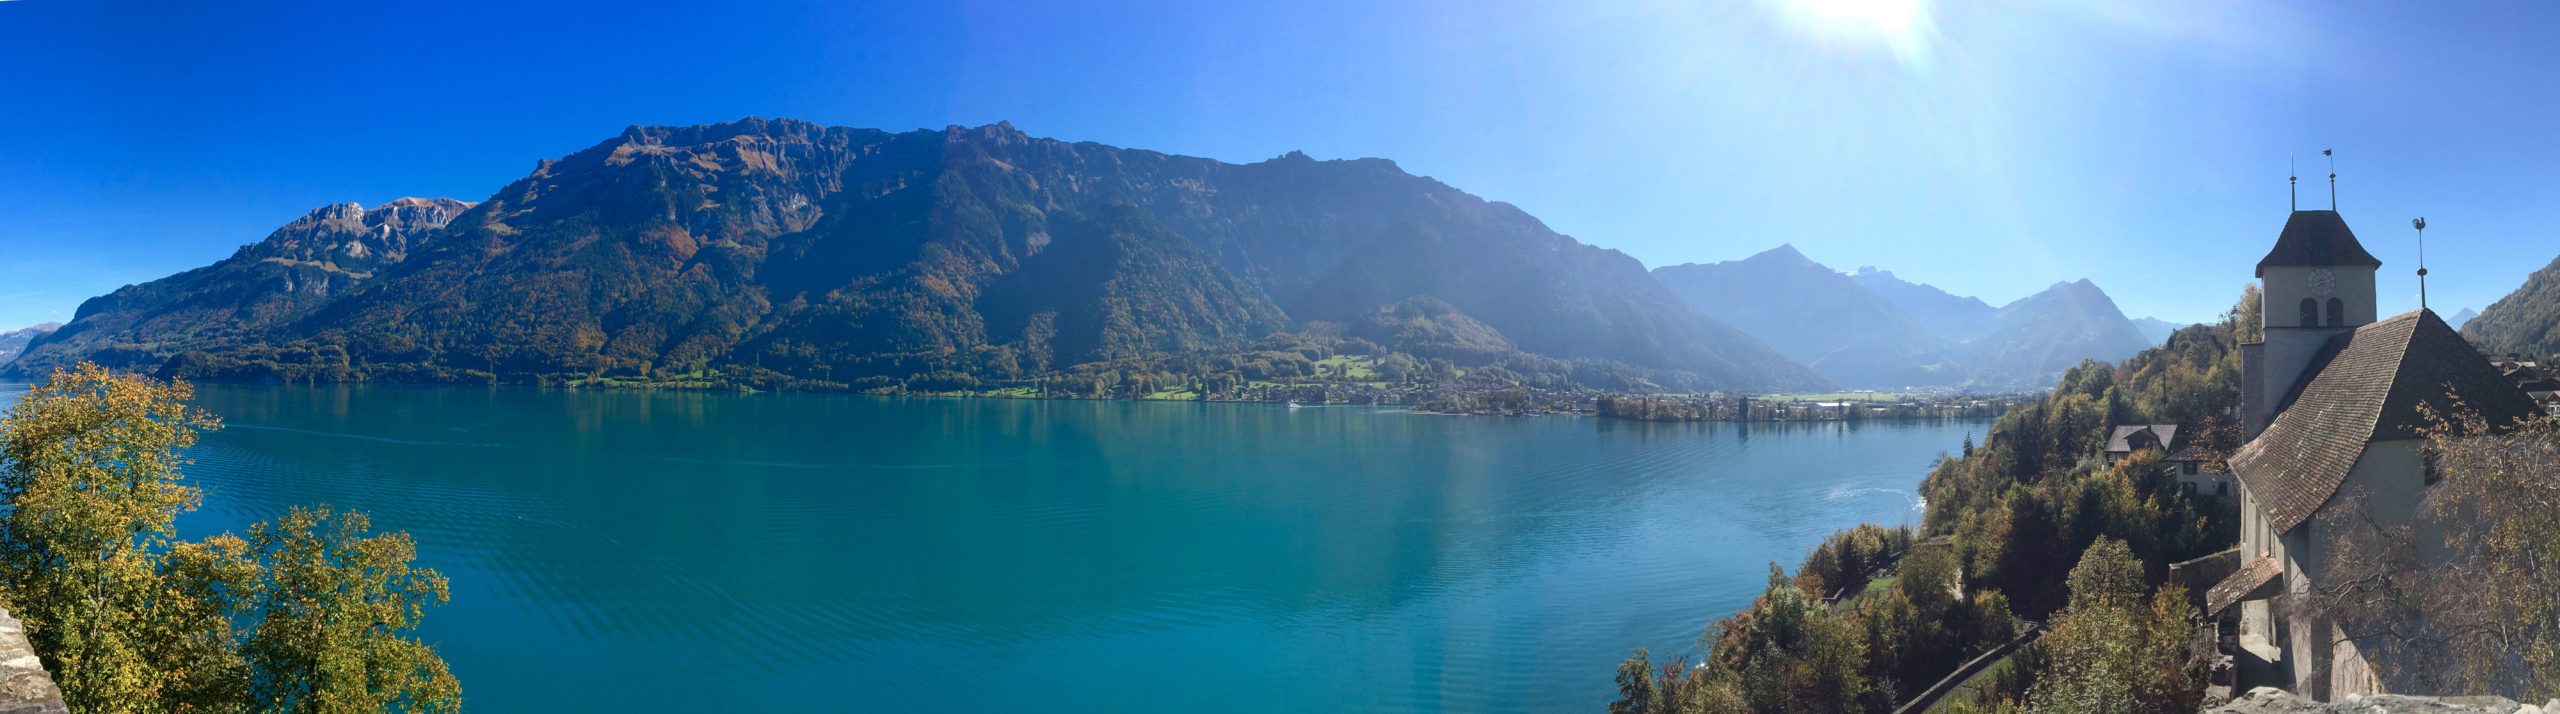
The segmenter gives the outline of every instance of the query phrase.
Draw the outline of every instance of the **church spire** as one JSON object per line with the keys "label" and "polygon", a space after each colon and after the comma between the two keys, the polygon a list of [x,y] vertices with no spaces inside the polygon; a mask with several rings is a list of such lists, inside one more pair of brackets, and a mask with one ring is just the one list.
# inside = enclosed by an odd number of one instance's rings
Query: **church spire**
{"label": "church spire", "polygon": [[2298,211],[2298,175],[2294,168],[2295,166],[2294,153],[2288,151],[2288,173],[2289,211]]}
{"label": "church spire", "polygon": [[2427,310],[2426,278],[2428,273],[2423,260],[2423,238],[2426,221],[2425,217],[2419,217],[2412,220],[2413,226],[2417,233],[2418,259],[2418,267],[2416,271],[2421,293],[2421,311]]}
{"label": "church spire", "polygon": [[2336,178],[2334,154],[2332,149],[2324,149],[2323,155],[2329,159],[2330,171],[2328,175],[2332,202],[2332,211],[2337,211]]}

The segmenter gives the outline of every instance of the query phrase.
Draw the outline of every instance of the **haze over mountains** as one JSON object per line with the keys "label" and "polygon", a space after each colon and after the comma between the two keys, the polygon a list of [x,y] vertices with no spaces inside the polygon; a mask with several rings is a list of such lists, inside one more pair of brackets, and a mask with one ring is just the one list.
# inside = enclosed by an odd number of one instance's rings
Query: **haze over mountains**
{"label": "haze over mountains", "polygon": [[2049,387],[2062,371],[2086,358],[2114,362],[2159,342],[2126,317],[2099,288],[2085,280],[2056,284],[2045,291],[1996,308],[1976,298],[1953,295],[1934,287],[1902,280],[1888,272],[1866,266],[1846,275],[1809,259],[1789,245],[1736,261],[1656,268],[1655,277],[1709,316],[1734,324],[1840,385],[1859,388],[1960,387],[1983,389],[2031,389]]}
{"label": "haze over mountains", "polygon": [[2185,325],[2155,318],[2144,317],[2142,318],[2132,318],[2132,322],[2148,343],[2155,345],[2162,344],[2177,330]]}
{"label": "haze over mountains", "polygon": [[1483,200],[1378,159],[1318,161],[1297,153],[1250,165],[1030,137],[1006,125],[900,133],[755,119],[700,127],[643,127],[554,161],[478,203],[412,198],[369,209],[350,204],[323,208],[217,264],[95,298],[8,369],[30,374],[81,359],[200,377],[272,378],[284,369],[336,379],[448,380],[719,371],[852,386],[891,386],[918,379],[1023,379],[1067,365],[1226,349],[1279,330],[1348,325],[1462,355],[1513,350],[1643,375],[1667,388],[1764,390],[1825,388],[1829,382],[1755,339],[1690,307],[1626,255],[1576,242],[1508,204]]}
{"label": "haze over mountains", "polygon": [[5,366],[18,357],[33,340],[48,334],[61,327],[61,323],[48,322],[24,328],[0,332],[0,366]]}

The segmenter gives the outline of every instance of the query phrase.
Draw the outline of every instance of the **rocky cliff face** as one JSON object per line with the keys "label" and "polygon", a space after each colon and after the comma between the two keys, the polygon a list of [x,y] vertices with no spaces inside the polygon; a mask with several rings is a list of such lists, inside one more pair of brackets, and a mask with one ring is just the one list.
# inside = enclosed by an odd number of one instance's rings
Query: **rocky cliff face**
{"label": "rocky cliff face", "polygon": [[83,303],[70,323],[31,344],[18,361],[0,369],[33,376],[84,358],[122,369],[154,369],[182,350],[228,349],[279,337],[298,319],[395,267],[473,204],[449,199],[402,198],[368,209],[350,202],[318,208],[217,263],[152,282],[129,286]]}
{"label": "rocky cliff face", "polygon": [[322,207],[284,226],[259,243],[242,249],[240,256],[283,265],[302,266],[345,275],[366,276],[404,261],[415,242],[440,229],[473,204],[451,199],[400,198],[370,209],[353,202]]}

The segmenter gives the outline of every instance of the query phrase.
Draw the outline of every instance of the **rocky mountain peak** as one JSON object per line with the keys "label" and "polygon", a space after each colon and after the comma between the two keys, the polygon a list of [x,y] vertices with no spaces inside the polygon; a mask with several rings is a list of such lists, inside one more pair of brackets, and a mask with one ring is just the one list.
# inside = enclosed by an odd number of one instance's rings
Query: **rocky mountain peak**
{"label": "rocky mountain peak", "polygon": [[1000,121],[996,123],[972,128],[959,125],[951,125],[945,129],[945,134],[948,139],[983,142],[996,146],[1017,146],[1027,144],[1033,141],[1032,137],[1018,129],[1008,121]]}
{"label": "rocky mountain peak", "polygon": [[442,228],[475,204],[454,199],[405,197],[368,209],[356,202],[337,203],[317,208],[270,234],[265,240],[241,250],[240,257],[361,275],[404,259],[417,241]]}

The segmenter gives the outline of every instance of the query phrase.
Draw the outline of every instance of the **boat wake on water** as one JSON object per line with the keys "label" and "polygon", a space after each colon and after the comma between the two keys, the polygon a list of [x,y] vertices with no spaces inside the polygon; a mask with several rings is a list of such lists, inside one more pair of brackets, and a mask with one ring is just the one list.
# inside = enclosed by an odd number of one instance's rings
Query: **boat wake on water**
{"label": "boat wake on water", "polygon": [[1925,510],[1926,499],[1910,491],[1890,488],[1846,485],[1832,487],[1825,494],[1826,500],[1836,501],[1878,494],[1891,494],[1902,497],[1916,511]]}

